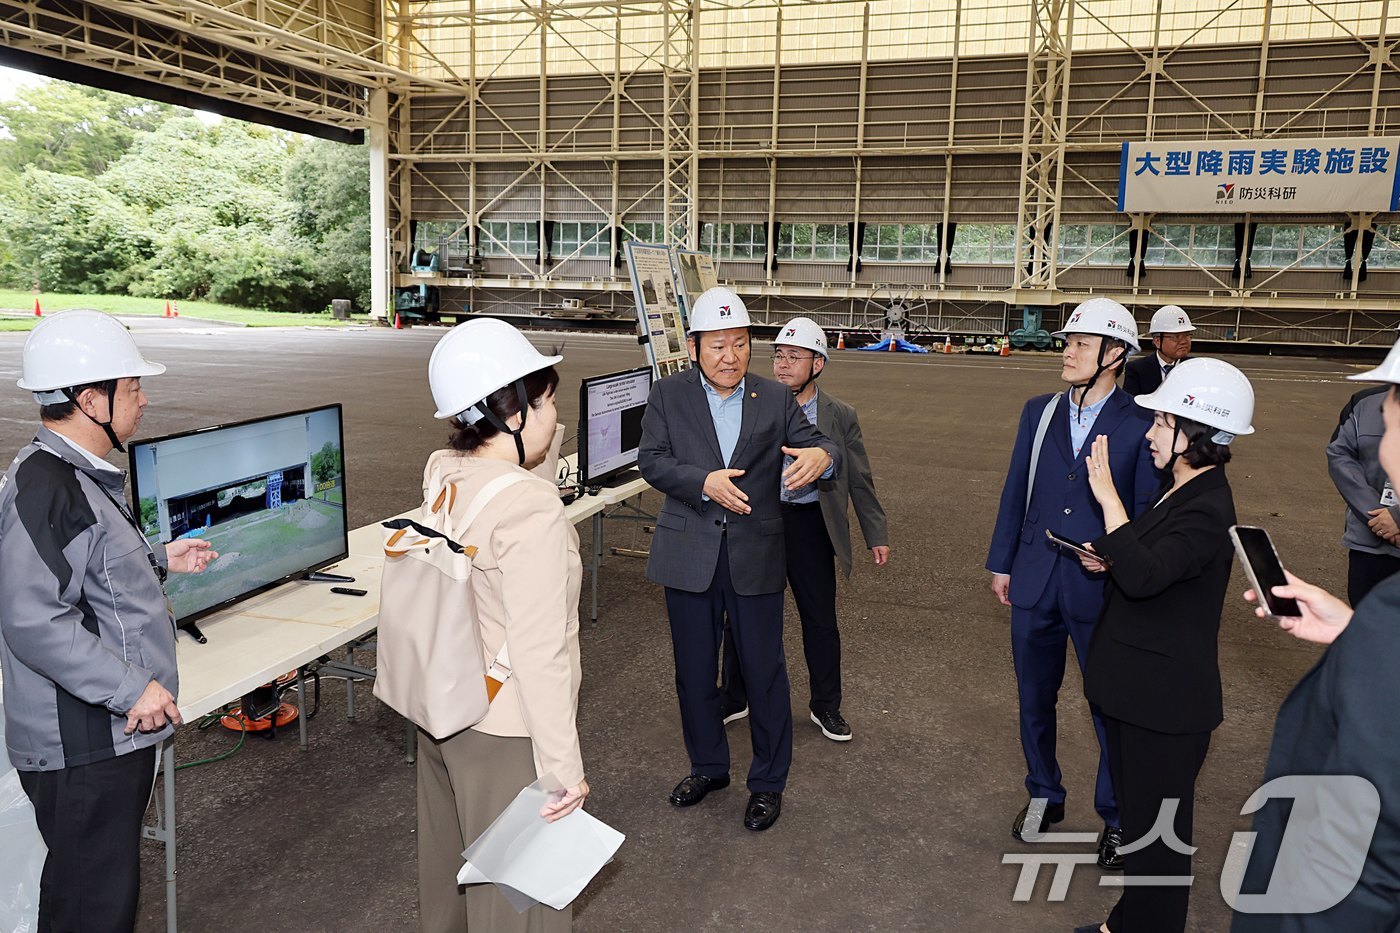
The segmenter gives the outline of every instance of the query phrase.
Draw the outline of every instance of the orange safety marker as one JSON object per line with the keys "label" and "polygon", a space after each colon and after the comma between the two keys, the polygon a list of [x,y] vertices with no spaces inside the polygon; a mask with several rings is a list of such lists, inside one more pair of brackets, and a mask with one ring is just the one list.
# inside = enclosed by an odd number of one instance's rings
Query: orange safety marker
{"label": "orange safety marker", "polygon": [[172,308],[172,317],[177,318],[179,317],[178,302],[174,301],[171,302]]}
{"label": "orange safety marker", "polygon": [[838,339],[836,349],[845,349],[845,340],[844,331],[838,331]]}
{"label": "orange safety marker", "polygon": [[892,334],[889,339],[889,348],[890,352],[898,352],[898,344],[896,339]]}
{"label": "orange safety marker", "polygon": [[40,305],[40,301],[37,295],[35,299],[34,312],[34,317],[42,317],[42,313]]}
{"label": "orange safety marker", "polygon": [[399,330],[403,329],[400,314],[396,311],[394,321],[394,328]]}

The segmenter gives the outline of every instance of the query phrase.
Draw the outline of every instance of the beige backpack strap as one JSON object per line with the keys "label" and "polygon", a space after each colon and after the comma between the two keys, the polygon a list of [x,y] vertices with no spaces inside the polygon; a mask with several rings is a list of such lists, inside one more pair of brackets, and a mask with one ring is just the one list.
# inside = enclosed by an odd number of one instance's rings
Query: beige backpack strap
{"label": "beige backpack strap", "polygon": [[[517,483],[530,479],[529,475],[513,471],[488,482],[471,502],[455,536],[460,540],[469,530],[471,525],[490,502],[501,492]],[[512,675],[509,658],[508,645],[504,644],[486,670],[486,685],[488,700],[493,700],[501,688]]]}

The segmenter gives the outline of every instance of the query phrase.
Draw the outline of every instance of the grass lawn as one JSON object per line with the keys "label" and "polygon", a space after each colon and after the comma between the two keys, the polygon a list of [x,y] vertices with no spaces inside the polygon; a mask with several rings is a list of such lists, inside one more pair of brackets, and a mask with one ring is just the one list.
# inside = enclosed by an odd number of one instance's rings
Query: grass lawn
{"label": "grass lawn", "polygon": [[[342,326],[347,322],[333,320],[328,312],[298,313],[272,312],[202,301],[180,301],[177,306],[182,317],[238,323],[253,326]],[[75,308],[88,308],[121,315],[164,315],[165,300],[115,295],[79,295],[52,293],[42,293],[39,298],[42,311],[46,313]],[[35,296],[26,291],[0,289],[0,310],[18,311],[31,316],[25,317],[0,317],[0,331],[28,331],[38,319],[32,317]],[[364,315],[356,315],[350,323],[364,323],[368,317]]]}

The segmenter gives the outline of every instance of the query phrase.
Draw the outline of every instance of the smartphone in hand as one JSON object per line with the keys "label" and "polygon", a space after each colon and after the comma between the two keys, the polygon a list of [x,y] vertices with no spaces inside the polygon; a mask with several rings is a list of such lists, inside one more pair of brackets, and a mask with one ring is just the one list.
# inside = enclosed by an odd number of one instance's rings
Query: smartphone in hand
{"label": "smartphone in hand", "polygon": [[1264,528],[1255,526],[1235,525],[1228,530],[1240,561],[1261,605],[1271,618],[1299,617],[1303,614],[1296,600],[1277,596],[1272,593],[1272,587],[1286,585],[1287,581],[1283,566],[1269,535]]}

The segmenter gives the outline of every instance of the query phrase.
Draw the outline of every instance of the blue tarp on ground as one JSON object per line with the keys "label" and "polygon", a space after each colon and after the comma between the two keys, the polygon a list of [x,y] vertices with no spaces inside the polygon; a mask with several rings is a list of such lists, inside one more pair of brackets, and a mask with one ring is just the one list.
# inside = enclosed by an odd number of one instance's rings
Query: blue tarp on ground
{"label": "blue tarp on ground", "polygon": [[876,344],[858,348],[858,350],[891,352],[890,342],[894,340],[898,351],[914,353],[929,353],[928,349],[901,339],[893,338],[888,338]]}

